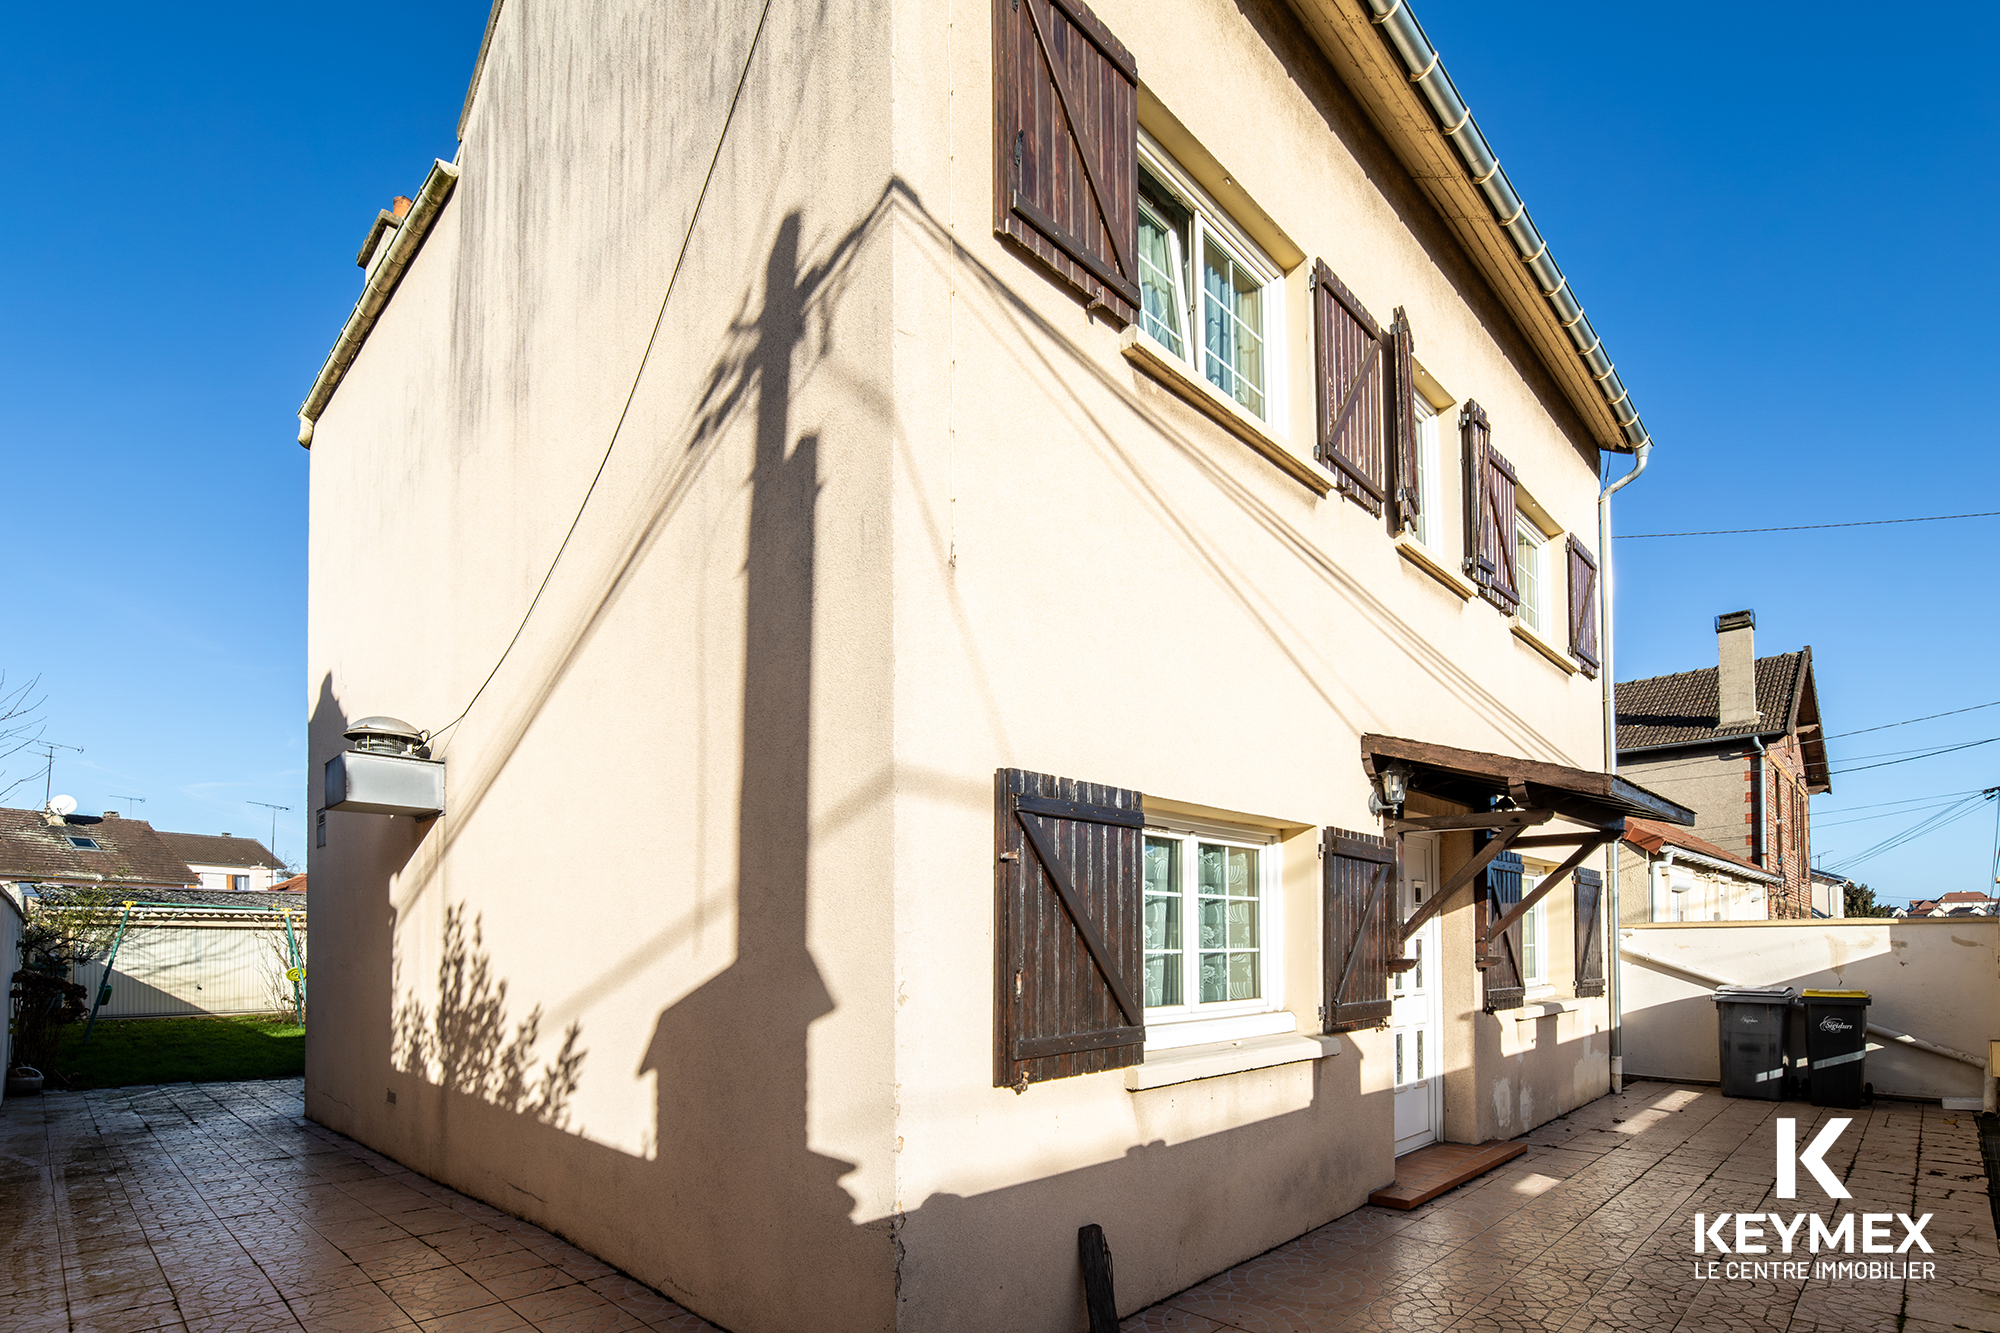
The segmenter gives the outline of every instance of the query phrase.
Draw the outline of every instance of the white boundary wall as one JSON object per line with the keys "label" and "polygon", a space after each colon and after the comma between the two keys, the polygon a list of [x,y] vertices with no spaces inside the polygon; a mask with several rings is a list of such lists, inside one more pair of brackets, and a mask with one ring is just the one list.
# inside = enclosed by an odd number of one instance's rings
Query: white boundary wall
{"label": "white boundary wall", "polygon": [[[1740,984],[1870,991],[1869,1022],[1969,1054],[1984,1055],[1989,1039],[2000,1038],[2000,918],[1981,917],[1649,924],[1622,927],[1625,1076],[1718,1081],[1717,1022],[1711,984],[1633,955],[1642,953]],[[1866,1076],[1879,1093],[1930,1099],[1981,1097],[1980,1071],[1971,1065],[1870,1036]]]}

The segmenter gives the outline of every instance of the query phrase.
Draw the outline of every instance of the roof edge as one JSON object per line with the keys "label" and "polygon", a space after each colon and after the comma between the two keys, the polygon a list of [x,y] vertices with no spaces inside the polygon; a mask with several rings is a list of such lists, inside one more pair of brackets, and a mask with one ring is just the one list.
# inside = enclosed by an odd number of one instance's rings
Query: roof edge
{"label": "roof edge", "polygon": [[1485,275],[1601,448],[1627,454],[1653,442],[1607,352],[1493,150],[1442,64],[1441,58],[1405,0],[1289,0],[1420,188],[1428,192],[1447,226],[1458,235],[1475,267]]}

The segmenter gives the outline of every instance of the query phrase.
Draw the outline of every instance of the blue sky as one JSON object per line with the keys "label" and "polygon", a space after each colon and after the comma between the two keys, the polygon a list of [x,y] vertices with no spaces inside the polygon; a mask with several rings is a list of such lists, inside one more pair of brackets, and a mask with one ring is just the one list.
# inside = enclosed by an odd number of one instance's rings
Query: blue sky
{"label": "blue sky", "polygon": [[[58,755],[55,783],[90,811],[123,806],[165,828],[265,834],[265,800],[296,807],[279,819],[278,851],[297,859],[304,849],[304,452],[292,443],[295,407],[358,289],[352,258],[376,209],[417,187],[432,156],[447,156],[488,6],[463,1],[398,8],[391,31],[347,13],[236,5],[17,8],[9,17],[0,90],[16,206],[0,216],[15,270],[0,336],[0,439],[9,465],[15,569],[1,663],[11,679],[41,676],[48,738],[84,748]],[[1621,532],[1753,527],[2000,509],[2000,458],[1990,411],[2000,279],[1990,240],[2000,185],[1984,166],[1999,120],[1978,79],[1949,76],[1953,53],[1992,49],[2000,19],[1990,7],[1936,6],[1920,29],[1856,4],[1779,5],[1717,14],[1660,4],[1421,2],[1418,12],[1581,296],[1660,445],[1651,472],[1619,498]],[[2000,520],[1619,544],[1621,677],[1710,665],[1716,612],[1754,606],[1761,652],[1813,645],[1827,726],[1834,734],[2000,699],[1989,570]],[[1835,792],[1815,801],[1816,844],[1831,859],[1856,853],[1964,793],[2000,783],[2000,744],[1840,776],[1889,752],[2000,736],[2000,708],[1834,741]],[[1981,886],[1991,873],[1993,805],[1854,872],[1894,898]],[[7,803],[39,803],[38,776]]]}
{"label": "blue sky", "polygon": [[[431,158],[453,154],[458,112],[485,21],[485,0],[365,15],[342,9],[236,4],[13,7],[0,60],[0,120],[9,127],[10,208],[0,212],[0,235],[14,261],[0,334],[0,447],[6,455],[14,568],[0,662],[11,680],[41,676],[48,739],[84,748],[58,754],[54,784],[92,813],[110,805],[171,829],[269,836],[269,813],[248,801],[294,806],[278,825],[277,851],[300,860],[304,849],[304,544],[306,453],[294,443],[296,407],[359,289],[353,258],[377,209],[417,187]],[[13,756],[0,783],[36,770],[5,804],[41,803],[40,763]]]}

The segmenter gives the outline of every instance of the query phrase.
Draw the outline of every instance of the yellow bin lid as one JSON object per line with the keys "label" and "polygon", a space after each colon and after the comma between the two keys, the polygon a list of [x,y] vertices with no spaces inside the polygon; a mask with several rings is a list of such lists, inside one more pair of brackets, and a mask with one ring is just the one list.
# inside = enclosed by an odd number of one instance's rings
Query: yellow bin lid
{"label": "yellow bin lid", "polygon": [[1802,997],[1839,998],[1855,998],[1866,999],[1870,997],[1870,992],[1863,990],[1827,990],[1809,989],[1801,992]]}

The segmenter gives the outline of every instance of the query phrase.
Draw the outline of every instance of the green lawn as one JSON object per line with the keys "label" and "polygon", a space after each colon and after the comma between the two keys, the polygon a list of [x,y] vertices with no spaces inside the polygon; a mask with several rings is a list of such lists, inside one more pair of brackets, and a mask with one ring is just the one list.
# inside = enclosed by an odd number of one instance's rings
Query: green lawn
{"label": "green lawn", "polygon": [[51,1080],[51,1087],[79,1089],[178,1082],[286,1078],[303,1074],[305,1031],[286,1015],[98,1020],[86,1046],[82,1023],[67,1031],[55,1066],[63,1081]]}

